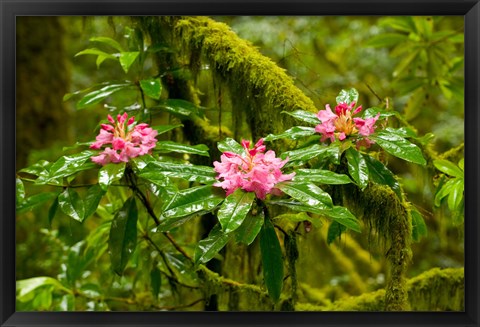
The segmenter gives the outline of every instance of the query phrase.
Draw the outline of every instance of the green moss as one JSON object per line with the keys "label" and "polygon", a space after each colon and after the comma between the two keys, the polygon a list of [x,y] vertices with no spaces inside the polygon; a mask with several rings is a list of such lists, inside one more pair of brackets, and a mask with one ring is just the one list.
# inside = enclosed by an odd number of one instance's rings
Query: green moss
{"label": "green moss", "polygon": [[464,276],[464,268],[449,268],[445,269],[435,268],[424,273],[409,280],[407,284],[410,302],[412,310],[427,311],[464,311],[464,293],[465,289]]}
{"label": "green moss", "polygon": [[[205,291],[205,298],[210,298],[211,295],[217,295],[221,298],[225,298],[225,301],[219,301],[220,303],[224,303],[224,307],[219,307],[220,310],[231,310],[229,309],[254,311],[259,310],[273,310],[273,303],[266,292],[258,286],[239,282],[222,276],[210,270],[203,265],[199,265],[197,272],[198,275],[202,281],[202,285]],[[236,293],[237,294],[232,297],[232,293]]]}
{"label": "green moss", "polygon": [[346,204],[353,209],[357,216],[362,218],[368,227],[371,235],[370,240],[379,243],[386,251],[386,256],[388,263],[388,275],[385,299],[385,310],[390,311],[399,311],[408,309],[408,296],[405,286],[405,276],[407,268],[411,258],[411,218],[407,209],[408,204],[399,199],[393,191],[388,187],[376,184],[370,184],[363,192],[354,186],[346,186],[343,190],[343,194]]}
{"label": "green moss", "polygon": [[[409,305],[411,311],[464,311],[464,268],[448,268],[446,269],[434,268],[406,281],[405,288],[408,293]],[[384,288],[370,293],[366,293],[359,296],[342,299],[330,304],[322,306],[310,306],[300,303],[296,305],[296,310],[315,311],[383,311],[386,305],[386,292]]]}
{"label": "green moss", "polygon": [[[237,36],[226,24],[220,23],[206,17],[180,17],[169,19],[175,27],[174,37],[183,42],[185,54],[201,53],[210,66],[217,79],[227,85],[234,103],[233,112],[237,120],[244,116],[247,117],[253,138],[257,139],[270,133],[278,133],[282,131],[293,123],[289,117],[281,113],[282,109],[289,111],[300,109],[313,111],[317,110],[311,100],[307,97],[295,86],[292,78],[286,74],[285,70],[276,65],[272,60],[262,55],[253,45]],[[189,58],[199,60],[200,56],[190,54]],[[199,66],[197,64],[190,62],[191,66]]]}

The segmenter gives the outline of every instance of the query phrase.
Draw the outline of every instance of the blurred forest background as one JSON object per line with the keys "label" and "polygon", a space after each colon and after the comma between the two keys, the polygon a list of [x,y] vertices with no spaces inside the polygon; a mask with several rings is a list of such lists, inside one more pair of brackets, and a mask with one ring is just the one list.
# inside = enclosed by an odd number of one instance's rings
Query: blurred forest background
{"label": "blurred forest background", "polygon": [[[250,42],[292,77],[296,86],[315,103],[318,110],[324,109],[325,104],[332,103],[340,90],[354,87],[360,92],[360,103],[364,108],[386,106],[401,112],[405,123],[417,130],[418,135],[425,136],[425,152],[456,163],[463,157],[464,127],[463,74],[463,17],[276,17],[221,16],[211,18],[229,26],[241,38]],[[43,159],[53,161],[64,153],[62,148],[95,139],[97,123],[105,117],[109,108],[102,103],[88,110],[76,110],[74,101],[63,101],[64,95],[107,80],[123,80],[127,77],[114,61],[105,61],[99,70],[92,56],[74,56],[79,52],[92,46],[89,38],[106,35],[125,45],[130,31],[139,21],[129,17],[17,17],[17,115],[17,170]],[[151,287],[156,271],[140,272],[142,258],[133,259],[122,278],[112,273],[100,230],[104,229],[102,209],[81,224],[59,211],[50,222],[48,213],[51,203],[46,202],[30,210],[19,212],[16,221],[16,267],[17,281],[43,275],[72,282],[79,291],[74,301],[48,289],[17,303],[19,310],[202,310],[209,307],[208,301],[196,301],[199,291],[176,284],[166,278],[156,279],[160,285]],[[326,310],[342,310],[341,306],[331,307],[337,300],[377,291],[385,286],[385,258],[381,248],[370,244],[367,233],[357,234],[349,233],[328,246],[326,240],[326,230],[324,225],[299,238],[299,257],[297,263],[299,301]],[[397,175],[408,198],[422,215],[428,232],[412,244],[412,261],[408,269],[408,278],[413,278],[433,268],[462,268],[464,264],[463,213],[452,213],[445,202],[435,207],[434,200],[440,172],[389,158],[388,167]],[[237,140],[252,137],[247,117],[236,118],[233,108],[239,100],[222,93],[222,88],[208,74],[209,67],[205,65],[195,77],[195,87],[211,126],[226,126]],[[462,310],[445,304],[448,299],[463,293],[463,284],[456,284],[457,290],[427,309],[432,310]],[[224,274],[235,280],[236,271],[245,268],[241,261],[233,256],[225,258],[231,271]],[[134,104],[137,99],[127,92],[109,102],[110,107],[122,103]],[[194,279],[178,259],[177,266],[183,284],[190,284]],[[219,296],[217,309],[234,309],[231,293],[228,298]],[[91,241],[104,248],[90,258],[84,247]],[[47,192],[49,187],[36,187],[25,183],[27,194]],[[148,71],[154,76],[156,68],[154,61],[145,63]],[[189,236],[179,235],[180,241],[189,243]],[[296,310],[308,310],[313,308],[298,306]],[[433,288],[425,298],[436,294]],[[96,176],[84,176],[86,182]],[[135,79],[133,68],[129,78]],[[443,287],[439,280],[437,291]],[[162,116],[158,120],[169,120]]]}

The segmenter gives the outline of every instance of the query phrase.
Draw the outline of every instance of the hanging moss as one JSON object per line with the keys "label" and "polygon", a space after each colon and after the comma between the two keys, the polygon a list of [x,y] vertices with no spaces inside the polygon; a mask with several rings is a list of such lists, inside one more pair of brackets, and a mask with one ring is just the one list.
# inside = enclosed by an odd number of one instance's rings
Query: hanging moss
{"label": "hanging moss", "polygon": [[[292,78],[281,68],[270,59],[264,56],[250,43],[238,37],[226,24],[220,23],[206,17],[179,17],[177,18],[169,18],[175,29],[175,37],[183,42],[185,52],[190,54],[201,53],[208,62],[213,73],[227,85],[232,95],[234,116],[238,119],[244,113],[247,118],[254,140],[270,133],[279,133],[293,124],[292,120],[286,115],[281,113],[282,110],[290,111],[300,109],[316,111],[314,103],[295,86]],[[198,63],[189,62],[191,66],[198,66]],[[201,57],[196,55],[189,58],[197,58]]]}
{"label": "hanging moss", "polygon": [[[404,288],[408,291],[409,306],[411,311],[464,311],[464,268],[450,268],[444,269],[438,268],[434,268],[407,281]],[[340,300],[327,305],[313,305],[300,303],[296,305],[296,311],[382,311],[385,306],[386,292],[383,288],[374,292],[362,294],[363,295]]]}
{"label": "hanging moss", "polygon": [[363,191],[354,186],[345,186],[343,189],[343,194],[346,204],[353,209],[357,216],[362,218],[368,227],[372,236],[376,237],[371,239],[377,241],[386,251],[386,257],[388,261],[388,275],[385,299],[385,310],[390,311],[395,311],[408,310],[407,292],[405,288],[405,276],[407,268],[411,258],[411,218],[407,209],[407,204],[400,200],[390,188],[382,185],[374,184],[369,184],[367,188]]}
{"label": "hanging moss", "polygon": [[[263,310],[273,310],[273,303],[266,292],[258,286],[250,284],[238,282],[224,277],[208,269],[201,264],[198,268],[197,273],[202,281],[202,284],[205,290],[205,297],[209,299],[211,295],[215,294],[222,298],[226,297],[226,299],[232,300],[231,293],[237,293],[236,297],[240,295],[244,296],[245,301],[240,301],[240,297],[238,297],[239,302],[232,304],[235,310],[246,310],[250,311]],[[217,309],[222,310],[230,310],[228,303],[231,301],[219,301],[224,306]]]}

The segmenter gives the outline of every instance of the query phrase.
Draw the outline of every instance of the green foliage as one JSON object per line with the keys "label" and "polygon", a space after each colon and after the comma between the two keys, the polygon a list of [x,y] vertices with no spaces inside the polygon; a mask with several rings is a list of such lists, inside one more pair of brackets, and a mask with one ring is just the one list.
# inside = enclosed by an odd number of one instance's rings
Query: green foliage
{"label": "green foliage", "polygon": [[138,214],[135,197],[128,198],[122,208],[117,212],[112,221],[109,238],[109,248],[112,264],[112,268],[117,275],[122,275],[124,270],[136,247],[137,243],[137,226]]}
{"label": "green foliage", "polygon": [[365,159],[361,153],[349,147],[346,152],[346,157],[348,164],[348,170],[350,175],[356,183],[363,190],[368,184],[369,177],[369,173],[368,166]]}
{"label": "green foliage", "polygon": [[[293,81],[280,67],[224,25],[207,18],[179,17],[141,18],[123,31],[124,39],[119,40],[106,36],[89,38],[96,46],[77,52],[76,56],[95,55],[97,69],[105,68],[109,80],[65,95],[64,101],[73,100],[77,109],[106,109],[111,114],[131,113],[158,132],[156,146],[147,154],[126,162],[97,165],[90,160],[100,151],[85,148],[93,141],[78,140],[54,161],[41,160],[18,171],[16,182],[17,213],[27,215],[46,205],[51,241],[61,248],[59,268],[48,277],[36,277],[17,281],[17,301],[21,310],[158,310],[182,308],[203,309],[212,294],[218,297],[220,310],[242,308],[255,309],[252,300],[261,301],[269,309],[292,309],[300,296],[299,281],[323,283],[333,299],[367,287],[357,285],[350,290],[344,285],[337,285],[339,280],[361,281],[354,263],[365,249],[359,247],[347,255],[347,249],[336,250],[334,242],[344,238],[359,243],[368,232],[368,249],[373,232],[383,241],[389,273],[382,300],[387,310],[404,310],[407,302],[405,275],[411,252],[411,240],[421,244],[428,239],[430,226],[413,204],[407,201],[411,194],[403,191],[404,183],[395,160],[402,159],[401,168],[431,169],[430,161],[440,172],[433,204],[439,207],[444,201],[457,220],[463,216],[464,160],[457,164],[445,159],[437,159],[427,146],[432,139],[408,123],[419,109],[426,86],[440,85],[445,96],[456,92],[454,82],[461,63],[450,59],[439,45],[450,37],[456,42],[458,32],[436,31],[433,22],[421,17],[383,19],[383,24],[396,31],[374,37],[367,44],[373,47],[393,47],[392,53],[399,58],[395,73],[395,96],[413,93],[407,104],[415,109],[401,113],[391,107],[387,98],[382,104],[368,105],[357,118],[378,120],[368,138],[356,132],[334,141],[321,137],[315,127],[321,124],[312,101],[293,85]],[[238,135],[262,137],[283,161],[282,173],[294,173],[294,179],[277,183],[265,199],[259,199],[253,190],[237,189],[227,196],[218,183],[218,172],[212,166],[222,152],[253,165]],[[354,87],[342,85],[337,96],[327,95],[338,103],[358,103],[366,95]],[[212,148],[212,140],[190,128],[201,125],[222,138],[215,141],[219,152]],[[65,234],[65,217],[70,229],[83,231],[67,242],[52,232],[57,229]],[[232,165],[229,172],[237,178],[248,168]],[[234,127],[233,135],[223,129],[222,115]],[[305,253],[313,258],[308,267],[298,267]],[[109,71],[109,61],[121,68],[118,74]],[[30,186],[41,187],[47,191],[34,194]],[[146,31],[156,25],[155,38]],[[336,264],[337,260],[347,260],[347,264]],[[435,71],[438,64],[449,66]],[[220,275],[213,271],[218,263]],[[317,265],[323,270],[318,278]],[[296,121],[309,126],[295,126]]]}
{"label": "green foliage", "polygon": [[195,248],[194,256],[194,260],[196,264],[200,263],[204,263],[209,261],[217,255],[222,248],[226,245],[228,241],[232,238],[233,234],[229,234],[222,232],[221,227],[218,223],[211,231],[208,236],[208,237],[198,242],[197,246]]}
{"label": "green foliage", "polygon": [[464,159],[462,158],[457,165],[445,159],[438,159],[433,161],[434,166],[447,177],[442,179],[437,188],[434,201],[435,206],[439,207],[446,197],[448,209],[453,213],[453,220],[456,224],[463,222],[464,210],[464,183],[465,185],[464,176]]}
{"label": "green foliage", "polygon": [[240,189],[238,189],[226,197],[219,209],[217,216],[220,223],[222,227],[223,232],[227,234],[239,228],[245,219],[252,206],[255,197],[254,193],[250,192],[246,192]]}
{"label": "green foliage", "polygon": [[260,232],[260,244],[264,282],[269,294],[274,301],[278,301],[280,297],[283,285],[284,270],[283,265],[283,257],[280,244],[273,225],[270,221],[268,217],[265,217],[265,221]]}
{"label": "green foliage", "polygon": [[387,152],[392,155],[397,157],[417,164],[424,165],[426,164],[426,161],[422,154],[421,150],[415,145],[411,143],[403,137],[397,134],[384,132],[380,132],[374,136],[371,136],[371,139],[377,143]]}

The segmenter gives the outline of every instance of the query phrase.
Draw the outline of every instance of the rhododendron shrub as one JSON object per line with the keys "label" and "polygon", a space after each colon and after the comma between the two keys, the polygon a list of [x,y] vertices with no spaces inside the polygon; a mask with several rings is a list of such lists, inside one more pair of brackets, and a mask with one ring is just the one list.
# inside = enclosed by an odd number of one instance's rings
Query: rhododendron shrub
{"label": "rhododendron shrub", "polygon": [[[356,107],[359,93],[353,89],[340,92],[334,111],[329,105],[315,114],[299,110],[288,114],[313,126],[295,126],[278,135],[268,135],[259,139],[255,144],[245,139],[240,142],[228,137],[216,143],[221,153],[219,160],[212,160],[210,165],[195,165],[189,156],[210,157],[210,149],[202,144],[194,145],[158,140],[157,137],[182,125],[164,125],[152,127],[141,119],[137,120],[124,112],[116,112],[116,118],[109,114],[94,141],[77,144],[89,148],[74,155],[66,155],[52,163],[42,161],[19,172],[36,176],[35,184],[57,186],[60,190],[42,195],[41,201],[53,200],[49,220],[54,218],[57,207],[65,214],[80,223],[100,210],[109,220],[109,235],[95,237],[107,237],[112,271],[119,275],[123,274],[134,252],[138,251],[147,257],[152,258],[147,247],[137,248],[137,242],[140,237],[152,246],[151,251],[163,251],[168,242],[187,263],[183,268],[200,281],[203,275],[197,273],[209,269],[204,265],[218,255],[229,242],[250,245],[258,238],[264,285],[271,299],[277,303],[284,291],[284,249],[290,236],[277,224],[279,217],[295,224],[304,223],[306,233],[325,222],[329,223],[327,242],[332,242],[348,231],[362,232],[361,224],[348,208],[333,202],[330,192],[336,185],[355,184],[362,190],[370,183],[379,183],[390,187],[399,198],[403,197],[400,186],[393,173],[381,162],[366,151],[382,150],[406,160],[420,164],[425,161],[418,147],[406,139],[415,139],[416,135],[411,130],[384,128],[384,123],[391,113],[382,109]],[[209,214],[215,216],[215,224],[207,235],[187,249],[175,239],[179,227],[194,223],[194,218]],[[161,87],[160,80],[149,79],[139,83],[142,94],[157,100]],[[81,191],[83,185],[75,183],[76,176],[88,170],[98,170],[98,180]],[[296,141],[293,147],[282,153],[267,149],[268,143],[280,139],[291,139]],[[178,267],[179,261],[169,254],[162,253],[163,264]],[[18,208],[24,211],[36,201],[20,198]],[[165,236],[163,243],[136,228]],[[280,241],[277,229],[284,231],[284,240]],[[194,107],[180,101],[181,109]],[[284,214],[271,216],[282,207]],[[168,107],[169,112],[175,109],[173,100]],[[158,272],[154,271],[149,278],[158,278]],[[96,91],[84,97],[98,97]],[[16,185],[23,185],[20,177]],[[102,207],[104,201],[113,202]],[[175,272],[167,268],[169,276]]]}
{"label": "rhododendron shrub", "polygon": [[218,174],[216,178],[220,181],[213,185],[218,186],[226,190],[226,195],[229,195],[239,188],[249,192],[254,192],[259,199],[264,200],[267,194],[279,194],[279,190],[274,188],[276,184],[283,181],[291,180],[295,174],[294,172],[289,174],[283,174],[281,168],[288,162],[288,158],[284,160],[275,157],[275,152],[270,150],[265,153],[266,147],[263,143],[263,139],[260,139],[250,150],[250,141],[243,140],[241,144],[245,150],[244,154],[239,154],[227,151],[222,154],[220,162],[214,161],[215,170]]}
{"label": "rhododendron shrub", "polygon": [[374,142],[367,138],[370,134],[374,133],[375,128],[375,124],[380,116],[379,112],[375,117],[363,119],[358,117],[353,117],[362,110],[362,106],[355,107],[355,101],[349,104],[342,102],[335,107],[335,113],[333,113],[329,104],[325,106],[326,109],[318,112],[317,116],[321,123],[315,127],[315,131],[321,134],[322,136],[321,140],[322,142],[328,139],[333,142],[337,139],[341,141],[345,140],[348,137],[363,137],[362,144],[368,146]]}
{"label": "rhododendron shrub", "polygon": [[147,123],[136,124],[134,117],[128,118],[128,113],[121,114],[117,115],[116,121],[109,115],[107,116],[110,124],[101,124],[101,128],[96,140],[90,147],[92,149],[99,149],[106,146],[104,150],[101,154],[91,157],[92,161],[98,164],[103,165],[110,163],[128,162],[132,158],[150,153],[155,146],[157,141],[156,137],[158,132],[149,127]]}

